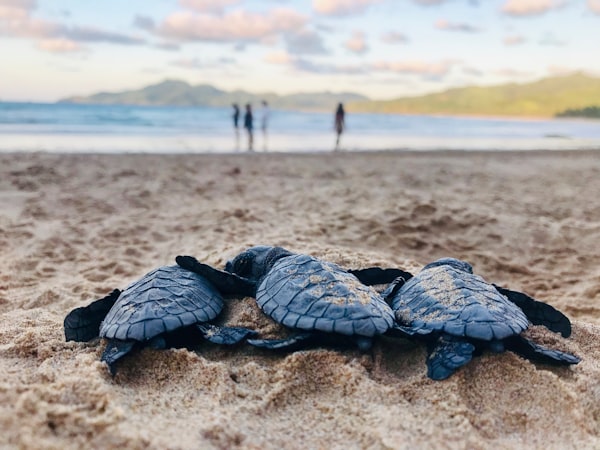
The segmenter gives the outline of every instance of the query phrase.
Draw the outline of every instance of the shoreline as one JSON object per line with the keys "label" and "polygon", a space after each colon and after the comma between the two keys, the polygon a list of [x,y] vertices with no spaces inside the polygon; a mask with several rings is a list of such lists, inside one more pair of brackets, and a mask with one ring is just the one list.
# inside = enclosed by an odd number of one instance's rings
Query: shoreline
{"label": "shoreline", "polygon": [[[137,154],[0,153],[0,245],[4,253],[0,263],[0,402],[1,448],[176,448],[265,448],[514,448],[515,442],[527,449],[600,446],[600,307],[600,261],[599,154],[596,150],[542,151],[392,151],[323,153]],[[281,354],[245,347],[229,349],[202,343],[192,350],[142,350],[123,361],[113,379],[99,359],[105,344],[64,342],[62,321],[67,313],[137,279],[155,267],[172,264],[177,254],[190,254],[218,268],[244,248],[259,244],[277,245],[330,260],[345,267],[393,266],[414,272],[440,256],[453,256],[469,261],[478,275],[507,288],[522,291],[563,311],[573,321],[573,334],[568,340],[535,326],[528,331],[539,343],[578,354],[583,362],[570,368],[556,368],[526,361],[511,353],[484,353],[444,382],[433,382],[426,377],[425,345],[385,337],[366,355],[352,349],[316,349]],[[219,323],[251,327],[266,337],[284,333],[259,311],[252,298],[230,299]]]}
{"label": "shoreline", "polygon": [[[108,150],[104,151],[94,150],[86,151],[76,150],[70,151],[41,149],[43,150],[4,150],[0,147],[0,155],[47,155],[68,156],[85,155],[96,156],[100,155],[115,156],[169,156],[173,155],[182,156],[222,156],[267,155],[299,155],[316,156],[332,154],[337,155],[358,155],[391,154],[449,154],[463,155],[486,154],[539,154],[548,153],[559,154],[582,153],[600,153],[600,146],[596,147],[595,144],[589,147],[569,148],[545,148],[539,147],[528,149],[521,149],[509,148],[505,149],[484,147],[478,148],[438,148],[434,147],[419,149],[404,147],[368,150],[362,149],[341,149],[290,151],[256,149],[252,151],[245,149],[225,151],[219,151],[201,150],[197,151],[181,150],[167,151],[135,150],[131,151],[123,150]],[[113,138],[118,140],[119,136]]]}

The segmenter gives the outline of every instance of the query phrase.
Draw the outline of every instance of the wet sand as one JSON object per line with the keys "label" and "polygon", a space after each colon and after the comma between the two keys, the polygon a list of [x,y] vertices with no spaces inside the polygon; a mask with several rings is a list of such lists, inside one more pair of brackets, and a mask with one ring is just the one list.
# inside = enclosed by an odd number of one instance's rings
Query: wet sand
{"label": "wet sand", "polygon": [[[252,449],[357,448],[600,448],[600,152],[462,152],[389,153],[190,155],[100,155],[0,154],[0,427],[1,448]],[[99,341],[83,344],[64,341],[62,322],[65,314],[137,279],[155,267],[173,263],[177,254],[190,254],[217,267],[244,248],[258,244],[281,245],[293,251],[321,256],[346,267],[397,266],[413,271],[444,255],[471,261],[477,273],[498,284],[527,293],[562,310],[573,320],[573,333],[569,340],[535,326],[528,332],[540,342],[578,354],[583,362],[567,369],[531,363],[511,353],[481,355],[443,383],[427,379],[424,345],[400,339],[384,338],[366,355],[352,349],[316,349],[281,355],[247,347],[221,348],[204,342],[193,350],[144,350],[124,359],[113,379],[99,359],[105,343]],[[250,298],[230,300],[219,322],[252,327],[268,338],[284,332],[264,317]]]}

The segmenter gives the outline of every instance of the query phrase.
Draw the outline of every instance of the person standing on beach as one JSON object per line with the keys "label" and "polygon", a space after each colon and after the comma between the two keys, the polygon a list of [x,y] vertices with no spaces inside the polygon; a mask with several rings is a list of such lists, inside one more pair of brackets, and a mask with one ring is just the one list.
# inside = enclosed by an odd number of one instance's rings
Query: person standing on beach
{"label": "person standing on beach", "polygon": [[239,123],[240,111],[238,104],[234,104],[236,103],[232,104],[233,110],[233,124],[236,131],[237,131],[239,127]]}
{"label": "person standing on beach", "polygon": [[233,105],[232,103],[233,111],[233,123],[236,141],[236,150],[239,150],[239,124],[240,110],[238,104],[234,103]]}
{"label": "person standing on beach", "polygon": [[345,112],[342,103],[339,103],[336,111],[335,116],[334,126],[337,136],[336,141],[335,150],[339,150],[339,144],[342,133],[345,127]]}
{"label": "person standing on beach", "polygon": [[246,111],[244,117],[244,127],[247,131],[248,135],[248,150],[251,151],[253,150],[253,117],[251,108],[251,104],[246,104]]}
{"label": "person standing on beach", "polygon": [[263,145],[265,151],[267,148],[267,132],[269,116],[270,113],[268,103],[264,100],[262,101],[261,116],[261,127],[263,135]]}

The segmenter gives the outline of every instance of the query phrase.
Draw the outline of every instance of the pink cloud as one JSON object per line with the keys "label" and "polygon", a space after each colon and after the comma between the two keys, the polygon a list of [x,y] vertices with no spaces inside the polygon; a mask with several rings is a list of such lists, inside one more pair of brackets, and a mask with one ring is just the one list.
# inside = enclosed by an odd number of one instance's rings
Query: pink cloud
{"label": "pink cloud", "polygon": [[502,68],[504,69],[499,69],[493,72],[495,73],[495,74],[511,78],[515,78],[531,76],[532,74],[531,72],[510,68]]}
{"label": "pink cloud", "polygon": [[464,23],[450,22],[446,20],[439,20],[435,25],[437,29],[448,31],[453,31],[471,33],[478,32],[481,30],[476,27],[469,24]]}
{"label": "pink cloud", "polygon": [[367,50],[367,46],[364,33],[360,31],[354,31],[350,39],[349,39],[344,43],[344,47],[352,52],[359,54],[365,53]]}
{"label": "pink cloud", "polygon": [[278,51],[269,53],[264,57],[264,61],[273,64],[281,65],[285,65],[289,64],[293,62],[293,58],[285,51]]}
{"label": "pink cloud", "polygon": [[2,0],[0,4],[0,19],[19,19],[28,16],[31,10],[35,9],[36,5],[36,0]]}
{"label": "pink cloud", "polygon": [[409,40],[408,39],[403,33],[392,31],[393,32],[388,32],[381,35],[381,41],[382,41],[389,44],[401,43],[405,43]]}
{"label": "pink cloud", "polygon": [[551,10],[556,9],[564,5],[564,0],[507,0],[501,10],[506,14],[514,16],[533,16],[542,14]]}
{"label": "pink cloud", "polygon": [[0,34],[5,34],[16,37],[29,38],[46,38],[57,37],[60,33],[61,29],[61,25],[51,22],[42,20],[32,19],[27,15],[22,17],[5,20],[0,20]]}
{"label": "pink cloud", "polygon": [[558,76],[562,76],[572,74],[577,72],[577,70],[572,67],[563,66],[557,65],[550,65],[552,66],[548,66],[547,70],[550,75]]}
{"label": "pink cloud", "polygon": [[125,34],[106,31],[92,27],[67,26],[57,22],[32,18],[31,12],[37,6],[34,0],[0,0],[4,3],[0,7],[0,34],[21,38],[40,40],[37,45],[40,50],[56,52],[78,51],[82,49],[77,42],[107,42],[128,45],[138,45],[146,43],[143,39]]}
{"label": "pink cloud", "polygon": [[505,45],[509,46],[513,46],[520,45],[526,42],[526,40],[523,36],[519,35],[513,35],[505,37],[503,41]]}
{"label": "pink cloud", "polygon": [[39,49],[53,53],[66,53],[79,52],[83,50],[83,47],[76,42],[68,39],[59,38],[55,39],[44,39],[39,41],[37,45]]}
{"label": "pink cloud", "polygon": [[179,0],[179,4],[184,7],[192,9],[197,11],[204,12],[221,12],[227,7],[233,5],[239,4],[242,0]]}
{"label": "pink cloud", "polygon": [[171,15],[158,27],[159,33],[165,36],[182,40],[199,41],[218,41],[222,42],[244,40],[261,40],[286,31],[293,31],[302,28],[307,22],[307,17],[290,9],[280,8],[272,10],[265,14],[254,13],[243,10],[237,10],[222,16],[217,16],[205,14],[195,14],[188,12],[178,12]]}
{"label": "pink cloud", "polygon": [[313,0],[312,4],[314,10],[318,13],[323,15],[338,16],[357,14],[365,10],[370,6],[381,2],[381,0]]}
{"label": "pink cloud", "polygon": [[60,28],[58,24],[51,22],[32,18],[31,13],[37,6],[35,0],[1,0],[0,7],[0,34],[4,34],[17,37],[50,37],[58,33]]}
{"label": "pink cloud", "polygon": [[427,6],[434,5],[438,5],[443,3],[447,0],[413,0],[415,3]]}
{"label": "pink cloud", "polygon": [[599,14],[600,14],[600,0],[587,0],[587,4],[589,9],[593,11],[594,13]]}

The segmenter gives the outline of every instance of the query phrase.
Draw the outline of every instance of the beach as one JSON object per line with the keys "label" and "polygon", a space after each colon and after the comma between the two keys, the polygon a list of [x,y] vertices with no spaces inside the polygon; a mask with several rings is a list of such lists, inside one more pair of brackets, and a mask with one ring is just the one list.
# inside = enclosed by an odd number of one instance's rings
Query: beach
{"label": "beach", "polygon": [[[213,155],[0,153],[0,410],[0,448],[245,449],[600,448],[600,153],[594,151],[389,152],[306,154],[253,153]],[[247,247],[261,244],[276,245],[329,260],[347,268],[398,267],[415,273],[434,259],[450,255],[471,262],[476,273],[499,285],[524,292],[565,312],[573,322],[573,334],[567,339],[536,325],[526,332],[539,343],[578,355],[583,361],[573,367],[553,367],[525,360],[512,353],[484,353],[445,381],[431,381],[426,375],[424,344],[385,336],[369,351],[320,348],[289,353],[274,353],[245,346],[226,348],[203,342],[193,349],[143,350],[123,359],[114,378],[100,359],[105,343],[99,340],[88,343],[64,342],[63,319],[69,311],[126,286],[156,267],[174,264],[175,255],[187,254],[218,267]],[[284,330],[262,314],[252,298],[231,298],[217,323],[254,328],[263,337],[281,336]]]}

